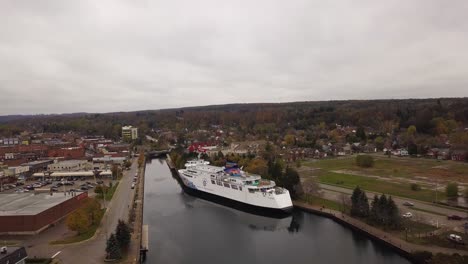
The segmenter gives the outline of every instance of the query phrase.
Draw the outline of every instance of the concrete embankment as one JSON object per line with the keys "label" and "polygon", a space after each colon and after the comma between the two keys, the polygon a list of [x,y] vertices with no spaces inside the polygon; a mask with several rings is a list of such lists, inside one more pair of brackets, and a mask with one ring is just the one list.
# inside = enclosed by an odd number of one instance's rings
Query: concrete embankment
{"label": "concrete embankment", "polygon": [[341,212],[297,201],[294,201],[293,204],[295,208],[308,212],[326,217],[331,219],[358,232],[365,234],[370,238],[391,248],[403,256],[412,261],[413,261],[412,253],[419,251],[428,251],[434,254],[439,253],[448,254],[452,254],[456,253],[462,255],[468,255],[468,251],[433,246],[429,246],[413,244],[408,242],[367,224],[359,220],[346,215]]}
{"label": "concrete embankment", "polygon": [[133,198],[132,205],[129,216],[129,223],[133,222],[133,232],[129,255],[126,263],[140,263],[141,254],[141,250],[143,235],[142,237],[143,219],[144,195],[145,169],[145,162],[143,162],[143,165],[137,169],[138,174],[138,178],[137,183],[135,187],[135,194]]}
{"label": "concrete embankment", "polygon": [[176,169],[175,165],[172,160],[169,154],[167,154],[166,157],[166,162],[171,171],[174,172]]}

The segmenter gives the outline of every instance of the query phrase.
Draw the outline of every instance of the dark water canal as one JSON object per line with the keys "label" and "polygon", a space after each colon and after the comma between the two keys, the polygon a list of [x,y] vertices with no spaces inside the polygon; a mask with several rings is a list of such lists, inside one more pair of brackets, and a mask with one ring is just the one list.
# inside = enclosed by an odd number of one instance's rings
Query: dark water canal
{"label": "dark water canal", "polygon": [[146,164],[144,216],[144,224],[149,224],[149,250],[146,263],[166,264],[175,263],[179,264],[204,263],[240,263],[244,264],[257,263],[273,264],[280,263],[335,263],[358,264],[364,263],[403,264],[411,263],[386,247],[372,241],[366,237],[336,223],[329,219],[296,210],[291,217],[276,219],[252,215],[222,206],[184,194],[177,181],[173,177],[164,160],[155,159]]}

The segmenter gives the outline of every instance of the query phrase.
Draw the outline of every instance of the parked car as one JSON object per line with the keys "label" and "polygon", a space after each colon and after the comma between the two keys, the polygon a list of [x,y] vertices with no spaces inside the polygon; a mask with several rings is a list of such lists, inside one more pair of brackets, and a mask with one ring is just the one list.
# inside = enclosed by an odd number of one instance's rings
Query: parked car
{"label": "parked car", "polygon": [[459,244],[466,244],[463,242],[463,238],[461,236],[454,234],[449,234],[447,238],[451,241]]}
{"label": "parked car", "polygon": [[460,216],[456,215],[450,215],[446,217],[449,219],[447,220],[462,220],[464,219]]}
{"label": "parked car", "polygon": [[402,215],[404,218],[411,218],[412,217],[412,213],[410,212],[408,212]]}
{"label": "parked car", "polygon": [[405,206],[414,206],[414,204],[412,202],[406,201],[402,204]]}
{"label": "parked car", "polygon": [[131,188],[132,189],[136,188],[135,187],[135,183],[132,183]]}
{"label": "parked car", "polygon": [[80,190],[81,190],[85,191],[89,189],[89,188],[85,186],[81,186]]}
{"label": "parked car", "polygon": [[105,183],[101,180],[98,180],[97,182],[98,184],[102,184]]}
{"label": "parked car", "polygon": [[52,192],[58,192],[58,188],[56,187],[51,187],[50,190]]}

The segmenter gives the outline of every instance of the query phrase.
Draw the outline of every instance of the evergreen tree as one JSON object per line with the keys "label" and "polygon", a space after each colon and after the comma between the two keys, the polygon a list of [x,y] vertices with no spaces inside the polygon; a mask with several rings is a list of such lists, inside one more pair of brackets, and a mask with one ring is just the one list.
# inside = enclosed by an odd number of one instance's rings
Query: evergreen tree
{"label": "evergreen tree", "polygon": [[351,208],[351,215],[354,216],[359,216],[360,209],[360,199],[362,191],[361,190],[359,186],[357,186],[353,191],[353,193],[351,197],[351,203],[352,201]]}
{"label": "evergreen tree", "polygon": [[374,223],[378,223],[378,216],[377,209],[379,202],[379,197],[376,195],[374,195],[373,201],[371,203],[371,207],[370,211],[369,220]]}
{"label": "evergreen tree", "polygon": [[378,223],[385,226],[388,222],[388,216],[387,205],[388,203],[385,194],[384,194],[380,197],[377,208]]}
{"label": "evergreen tree", "polygon": [[367,196],[365,192],[366,191],[362,191],[359,197],[359,213],[361,217],[368,217],[369,215],[369,205]]}
{"label": "evergreen tree", "polygon": [[117,225],[115,234],[116,238],[119,243],[119,244],[122,249],[128,247],[130,240],[131,237],[130,230],[129,226],[122,220],[119,219],[118,221],[118,225]]}
{"label": "evergreen tree", "polygon": [[281,185],[290,191],[292,199],[297,198],[297,192],[296,192],[298,184],[300,184],[300,178],[298,172],[292,168],[288,167],[287,165],[285,173],[279,178]]}
{"label": "evergreen tree", "polygon": [[389,226],[392,228],[397,228],[401,226],[400,217],[398,208],[391,196],[390,196],[388,200],[388,204],[387,208],[389,219]]}
{"label": "evergreen tree", "polygon": [[120,259],[121,257],[121,251],[120,246],[116,237],[114,233],[112,233],[109,238],[107,242],[106,249],[107,257],[105,258],[110,259]]}
{"label": "evergreen tree", "polygon": [[279,160],[277,160],[273,163],[272,172],[271,170],[271,175],[273,179],[280,179],[282,175],[282,171],[283,169],[282,165]]}
{"label": "evergreen tree", "polygon": [[358,127],[357,131],[356,132],[356,137],[361,139],[361,141],[365,141],[367,139],[364,129],[362,127]]}
{"label": "evergreen tree", "polygon": [[364,217],[368,217],[369,215],[369,205],[367,196],[365,192],[358,187],[356,187],[351,198],[352,202],[351,213],[353,216]]}

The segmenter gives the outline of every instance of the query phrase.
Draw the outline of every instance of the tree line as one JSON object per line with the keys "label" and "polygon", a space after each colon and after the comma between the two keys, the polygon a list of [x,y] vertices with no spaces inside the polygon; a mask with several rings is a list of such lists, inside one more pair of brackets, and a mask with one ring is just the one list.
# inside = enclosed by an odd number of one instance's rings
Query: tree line
{"label": "tree line", "polygon": [[368,200],[367,195],[358,185],[353,191],[351,198],[351,215],[357,217],[365,219],[368,223],[381,226],[387,228],[393,229],[397,229],[401,228],[401,219],[398,208],[391,196],[387,197],[384,193],[382,196],[375,195],[370,205]]}

